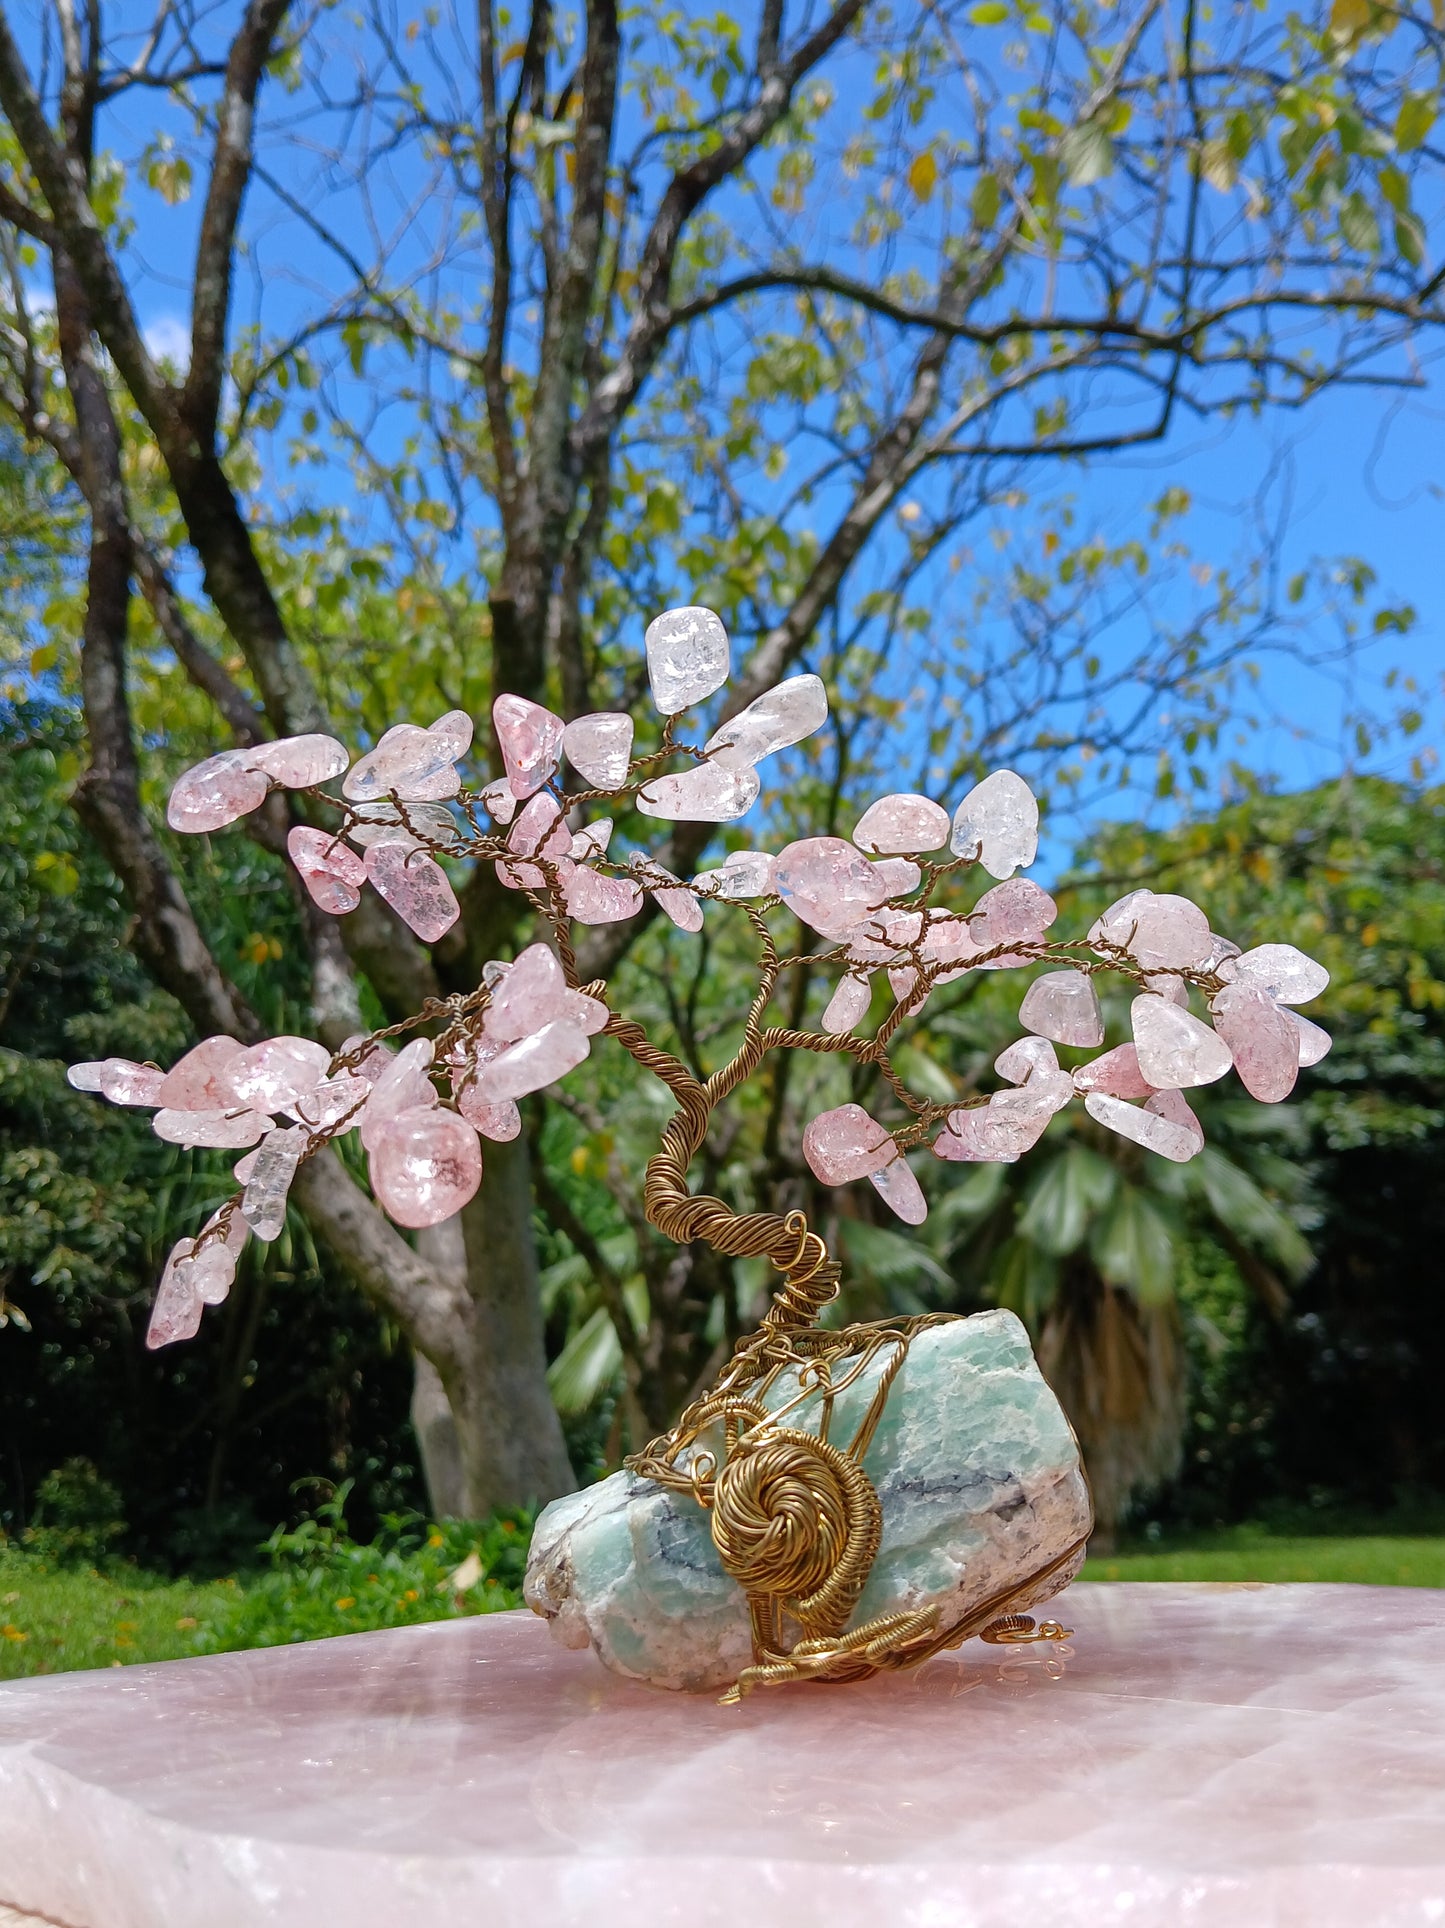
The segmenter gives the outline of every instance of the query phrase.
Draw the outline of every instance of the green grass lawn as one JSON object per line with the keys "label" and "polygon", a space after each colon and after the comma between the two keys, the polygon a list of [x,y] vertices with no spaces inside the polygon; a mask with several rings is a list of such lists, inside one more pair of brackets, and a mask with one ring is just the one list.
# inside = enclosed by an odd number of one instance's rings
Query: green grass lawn
{"label": "green grass lawn", "polygon": [[1080,1578],[1087,1580],[1329,1582],[1445,1588],[1445,1535],[1309,1535],[1268,1532],[1259,1526],[1245,1525],[1155,1545],[1130,1544],[1116,1553],[1088,1559]]}
{"label": "green grass lawn", "polygon": [[89,1570],[54,1570],[31,1554],[0,1551],[0,1680],[38,1674],[176,1658],[195,1653],[200,1625],[235,1600],[238,1590],[234,1579],[208,1583],[168,1582],[134,1569],[106,1577]]}

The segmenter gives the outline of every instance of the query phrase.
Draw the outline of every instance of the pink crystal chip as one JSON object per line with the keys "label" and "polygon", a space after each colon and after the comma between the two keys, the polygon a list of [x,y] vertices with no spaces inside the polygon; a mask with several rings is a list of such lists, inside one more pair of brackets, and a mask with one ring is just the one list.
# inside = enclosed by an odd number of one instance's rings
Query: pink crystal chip
{"label": "pink crystal chip", "polygon": [[333,737],[318,732],[281,739],[255,747],[247,753],[252,767],[263,772],[276,783],[287,788],[309,788],[333,779],[347,770],[350,759],[346,748]]}
{"label": "pink crystal chip", "polygon": [[373,750],[357,761],[341,784],[345,797],[361,802],[380,801],[391,793],[407,801],[441,801],[458,793],[460,781],[451,744],[456,738],[445,730],[439,735],[417,725],[401,724],[387,729]]}
{"label": "pink crystal chip", "polygon": [[99,1093],[113,1103],[128,1106],[155,1106],[162,1102],[159,1094],[166,1075],[156,1067],[118,1058],[73,1065],[67,1071],[67,1080],[74,1089]]}
{"label": "pink crystal chip", "polygon": [[235,1039],[223,1034],[216,1034],[202,1041],[182,1056],[165,1076],[157,1089],[156,1101],[162,1106],[178,1109],[208,1110],[234,1107],[238,1102],[228,1074],[243,1056],[245,1048]]}
{"label": "pink crystal chip", "polygon": [[1129,1041],[1076,1068],[1073,1074],[1074,1087],[1081,1093],[1097,1091],[1121,1100],[1142,1099],[1151,1096],[1154,1090],[1140,1071],[1136,1046]]}
{"label": "pink crystal chip", "polygon": [[1209,1026],[1155,993],[1143,993],[1132,1000],[1131,1017],[1140,1073],[1156,1090],[1203,1086],[1226,1075],[1233,1061],[1228,1044]]}
{"label": "pink crystal chip", "polygon": [[198,834],[224,827],[255,810],[265,799],[271,785],[265,773],[254,766],[249,751],[233,750],[217,754],[183,773],[172,789],[167,808],[167,820],[171,828],[179,832]]}
{"label": "pink crystal chip", "polygon": [[365,856],[366,875],[378,893],[425,943],[437,940],[456,923],[461,911],[448,877],[430,857],[397,844],[383,843],[369,847]]}
{"label": "pink crystal chip", "polygon": [[867,921],[870,913],[885,904],[888,891],[875,866],[851,844],[833,836],[800,840],[789,845],[775,858],[772,886],[801,920],[824,935],[840,937]]}
{"label": "pink crystal chip", "polygon": [[1183,1163],[1194,1157],[1203,1144],[1203,1135],[1179,1090],[1157,1093],[1141,1108],[1101,1090],[1090,1090],[1085,1097],[1085,1107],[1090,1116],[1114,1132],[1174,1162]]}
{"label": "pink crystal chip", "polygon": [[294,1101],[320,1084],[329,1069],[330,1053],[319,1042],[299,1037],[281,1036],[251,1047],[227,1066],[227,1080],[239,1101],[266,1114],[291,1107]]}
{"label": "pink crystal chip", "polygon": [[870,855],[911,855],[940,849],[948,839],[950,822],[948,814],[941,805],[918,793],[896,793],[877,799],[864,813],[853,833],[853,843]]}
{"label": "pink crystal chip", "polygon": [[637,807],[642,814],[673,821],[726,822],[743,816],[760,794],[761,781],[752,767],[729,768],[709,760],[683,772],[648,779],[637,799]]}
{"label": "pink crystal chip", "polygon": [[522,951],[493,988],[483,1023],[488,1037],[503,1044],[514,1043],[564,1013],[568,988],[561,961],[547,945],[538,941]]}
{"label": "pink crystal chip", "polygon": [[376,1199],[395,1222],[413,1230],[435,1225],[455,1215],[475,1195],[482,1176],[482,1154],[475,1129],[450,1110],[426,1107],[403,1110],[385,1119],[375,1132],[370,1150],[370,1179]]}
{"label": "pink crystal chip", "polygon": [[817,731],[828,718],[828,701],[822,680],[813,674],[801,674],[772,687],[720,726],[704,745],[705,753],[721,764],[734,768],[752,767],[767,756],[800,741]]}
{"label": "pink crystal chip", "polygon": [[1067,969],[1045,974],[1030,986],[1020,1007],[1020,1020],[1031,1029],[1055,1042],[1075,1047],[1092,1047],[1103,1043],[1105,1032],[1103,1016],[1091,978],[1079,971]]}
{"label": "pink crystal chip", "polygon": [[519,798],[530,798],[557,772],[561,757],[565,727],[561,718],[535,702],[515,694],[505,693],[497,697],[492,706],[492,719],[512,792]]}
{"label": "pink crystal chip", "polygon": [[607,876],[585,867],[579,867],[568,874],[564,881],[564,900],[568,914],[579,922],[590,925],[599,925],[622,921],[635,915],[643,906],[643,892],[641,886],[631,879]]}
{"label": "pink crystal chip", "polygon": [[1229,984],[1213,1001],[1214,1026],[1232,1054],[1235,1068],[1246,1089],[1260,1102],[1277,1103],[1290,1096],[1300,1069],[1300,1031],[1294,1014],[1277,1003],[1274,997],[1252,980]]}
{"label": "pink crystal chip", "polygon": [[867,1016],[871,1003],[871,986],[867,978],[849,975],[840,980],[823,1014],[822,1029],[833,1036],[851,1032]]}
{"label": "pink crystal chip", "polygon": [[730,646],[726,629],[716,613],[702,606],[684,606],[666,610],[647,626],[644,642],[650,684],[655,707],[664,716],[673,715],[713,694],[728,678],[730,667]]}
{"label": "pink crystal chip", "polygon": [[541,1028],[507,1047],[482,1071],[477,1081],[478,1100],[490,1104],[520,1098],[555,1082],[585,1060],[591,1050],[588,1036],[579,1026],[565,1017],[545,1022]]}
{"label": "pink crystal chip", "polygon": [[928,1214],[927,1201],[915,1175],[905,1159],[900,1155],[885,1166],[868,1173],[869,1181],[893,1212],[907,1224],[916,1225],[924,1222]]}
{"label": "pink crystal chip", "polygon": [[309,826],[294,826],[287,835],[288,853],[309,894],[322,910],[333,915],[340,915],[355,909],[360,901],[360,890],[366,879],[364,862],[346,844],[324,832]]}
{"label": "pink crystal chip", "polygon": [[804,1157],[815,1175],[825,1184],[841,1185],[879,1170],[896,1156],[896,1148],[888,1131],[857,1104],[849,1103],[815,1116],[806,1127],[803,1138]]}
{"label": "pink crystal chip", "polygon": [[634,735],[633,719],[625,713],[599,712],[578,717],[565,725],[562,740],[564,753],[574,769],[594,788],[613,793],[622,788],[627,779]]}
{"label": "pink crystal chip", "polygon": [[980,946],[990,948],[1004,943],[1039,940],[1057,918],[1058,908],[1053,898],[1029,879],[1013,878],[995,885],[980,898],[969,918],[971,929]]}

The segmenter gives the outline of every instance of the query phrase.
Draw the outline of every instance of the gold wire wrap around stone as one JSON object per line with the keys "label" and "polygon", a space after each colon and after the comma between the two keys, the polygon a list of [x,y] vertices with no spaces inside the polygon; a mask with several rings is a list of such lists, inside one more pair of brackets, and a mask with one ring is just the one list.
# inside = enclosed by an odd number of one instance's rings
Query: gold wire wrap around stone
{"label": "gold wire wrap around stone", "polygon": [[[938,1314],[822,1331],[817,1319],[838,1292],[842,1269],[801,1212],[737,1214],[718,1198],[688,1192],[687,1173],[716,1103],[752,1071],[763,1047],[753,1020],[737,1056],[719,1076],[702,1084],[674,1058],[650,1045],[640,1027],[614,1015],[607,1026],[633,1056],[668,1084],[680,1106],[647,1168],[643,1201],[649,1221],[678,1245],[702,1240],[729,1258],[765,1257],[783,1278],[758,1329],[741,1340],[711,1389],[688,1406],[671,1429],[625,1461],[629,1470],[690,1496],[711,1513],[712,1535],[725,1571],[745,1590],[750,1612],[755,1661],[721,1699],[734,1704],[755,1688],[808,1680],[845,1682],[916,1665],[982,1631],[1001,1641],[1067,1638],[1055,1622],[1039,1627],[1008,1611],[1076,1557],[1087,1536],[1045,1566],[978,1607],[960,1624],[939,1631],[937,1607],[885,1615],[845,1632],[881,1543],[882,1507],[862,1464],[913,1336],[956,1315]],[[835,1398],[885,1353],[873,1395],[852,1440],[842,1448],[828,1439]],[[782,1424],[795,1407],[816,1398],[822,1404],[817,1434]],[[763,1397],[781,1375],[796,1368],[800,1391],[775,1411]]]}

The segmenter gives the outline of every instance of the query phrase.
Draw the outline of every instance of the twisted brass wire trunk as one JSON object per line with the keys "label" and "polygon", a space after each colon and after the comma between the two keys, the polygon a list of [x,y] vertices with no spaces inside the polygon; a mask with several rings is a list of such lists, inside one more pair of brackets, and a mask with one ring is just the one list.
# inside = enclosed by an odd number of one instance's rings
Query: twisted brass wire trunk
{"label": "twisted brass wire trunk", "polygon": [[[736,1702],[755,1687],[808,1679],[841,1682],[914,1666],[979,1632],[1003,1640],[1065,1637],[1053,1621],[1039,1628],[1009,1610],[1072,1561],[1087,1542],[1087,1534],[1052,1561],[973,1610],[962,1623],[939,1630],[937,1607],[893,1613],[847,1628],[881,1544],[883,1510],[862,1463],[913,1335],[957,1315],[940,1314],[821,1330],[817,1319],[838,1292],[842,1269],[801,1212],[737,1214],[719,1198],[689,1193],[686,1177],[717,1103],[752,1071],[763,1049],[752,1026],[738,1057],[706,1084],[648,1042],[640,1026],[614,1016],[607,1030],[670,1087],[679,1105],[646,1172],[643,1203],[650,1223],[680,1245],[702,1240],[728,1258],[766,1257],[783,1278],[757,1330],[741,1339],[713,1386],[682,1413],[672,1429],[626,1460],[628,1469],[691,1496],[708,1511],[721,1564],[747,1594],[755,1660],[723,1699]],[[869,1405],[853,1438],[841,1448],[828,1438],[835,1396],[881,1356],[885,1355]],[[800,1391],[771,1411],[763,1398],[780,1374],[796,1368]],[[819,1404],[817,1432],[780,1423],[805,1400]]]}

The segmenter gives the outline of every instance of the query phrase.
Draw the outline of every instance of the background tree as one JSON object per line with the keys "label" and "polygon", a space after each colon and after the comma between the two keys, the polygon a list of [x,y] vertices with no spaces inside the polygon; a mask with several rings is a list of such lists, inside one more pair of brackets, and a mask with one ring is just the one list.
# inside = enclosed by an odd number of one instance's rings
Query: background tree
{"label": "background tree", "polygon": [[[433,673],[454,666],[469,708],[500,692],[557,696],[568,712],[626,702],[634,630],[679,588],[722,609],[750,653],[733,705],[821,655],[877,726],[905,677],[935,684],[937,729],[917,752],[944,793],[983,758],[1051,762],[1076,746],[1112,759],[1153,741],[1161,696],[1188,728],[1217,726],[1223,677],[1272,625],[1267,585],[1249,621],[1187,622],[1108,661],[1046,647],[1028,607],[974,645],[947,590],[967,525],[1015,506],[1036,465],[1164,440],[1180,414],[1299,405],[1333,382],[1411,380],[1410,344],[1438,315],[1436,279],[1424,266],[1440,35],[1431,16],[1337,4],[1327,21],[1238,5],[1205,21],[1147,0],[1120,10],[762,5],[746,23],[590,6],[572,19],[535,6],[508,43],[485,6],[474,29],[373,13],[358,26],[256,0],[227,17],[167,6],[140,40],[61,0],[25,30],[0,16],[0,219],[9,286],[0,352],[9,418],[66,466],[90,520],[79,676],[91,753],[76,801],[132,899],[136,950],[198,1030],[257,1036],[255,1009],[219,956],[150,806],[132,691],[151,673],[190,679],[221,742],[375,717],[372,682],[398,673],[350,624],[406,597],[373,632]],[[472,1512],[562,1489],[571,1473],[546,1388],[527,1147],[519,1140],[457,1227],[410,1245],[383,1222],[336,1161],[308,1164],[301,1202],[318,1239],[407,1333],[419,1355],[419,1423],[439,1504]],[[428,951],[370,907],[336,930],[298,901],[318,1032],[339,1041],[373,998],[387,1012],[473,981],[479,962],[520,942],[520,904],[479,874],[466,888],[462,930]],[[149,251],[192,261],[182,357],[169,363],[146,330]],[[357,524],[335,508],[341,466],[365,486],[374,542],[354,572],[324,544]],[[589,947],[588,969],[611,964],[636,934],[619,926]],[[691,867],[710,832],[693,825],[675,838],[673,868]],[[258,833],[273,849],[287,826],[275,810]],[[235,312],[249,272],[256,298],[248,325]]]}

